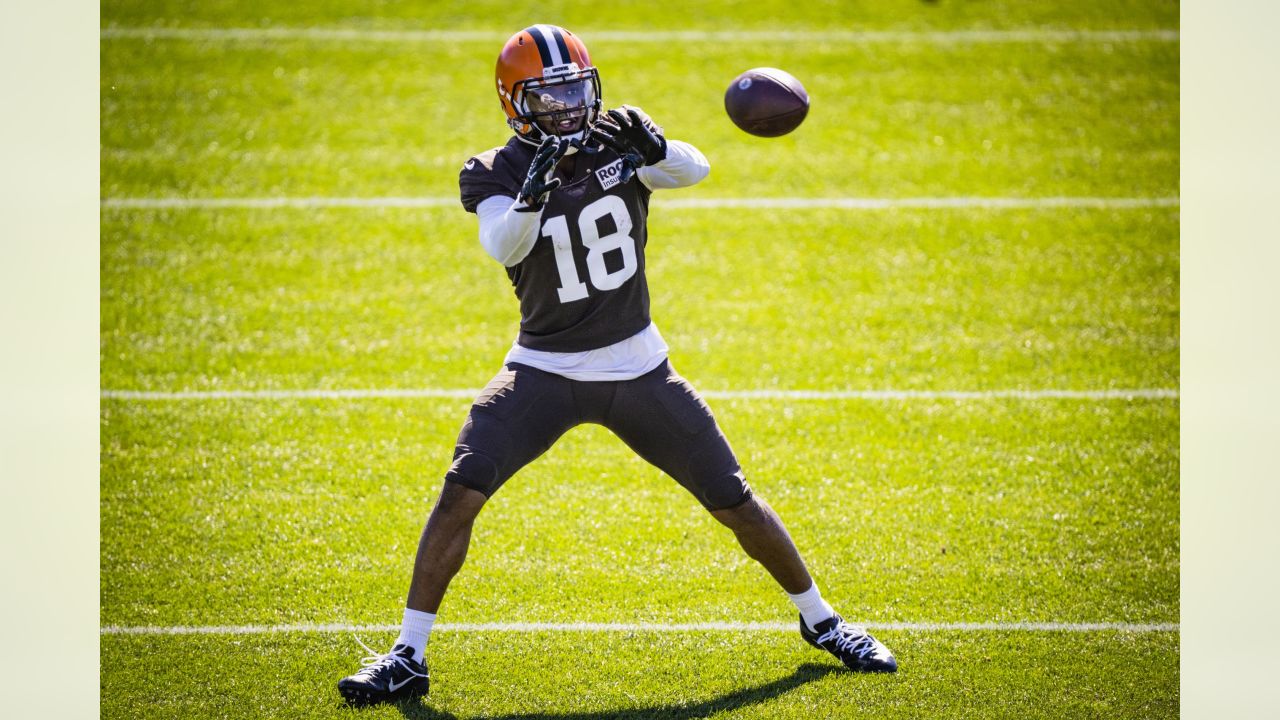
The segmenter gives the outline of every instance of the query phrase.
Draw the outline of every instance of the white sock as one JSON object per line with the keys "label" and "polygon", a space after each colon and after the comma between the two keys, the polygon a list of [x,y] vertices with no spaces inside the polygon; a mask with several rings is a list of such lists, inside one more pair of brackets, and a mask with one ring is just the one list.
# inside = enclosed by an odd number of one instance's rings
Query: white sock
{"label": "white sock", "polygon": [[788,593],[788,596],[799,611],[810,630],[814,629],[816,625],[832,617],[836,614],[832,607],[823,599],[815,583],[807,591],[795,595]]}
{"label": "white sock", "polygon": [[405,608],[400,634],[394,645],[409,645],[414,651],[413,659],[419,663],[423,661],[426,646],[437,615]]}

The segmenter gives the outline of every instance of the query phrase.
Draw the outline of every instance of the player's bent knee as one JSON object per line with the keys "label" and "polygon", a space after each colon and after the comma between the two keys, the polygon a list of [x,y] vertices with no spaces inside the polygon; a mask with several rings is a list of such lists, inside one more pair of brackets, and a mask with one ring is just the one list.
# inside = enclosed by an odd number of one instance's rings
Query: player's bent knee
{"label": "player's bent knee", "polygon": [[452,483],[478,492],[489,498],[500,484],[498,466],[491,458],[478,453],[459,449],[455,454],[454,461],[445,475],[446,483]]}
{"label": "player's bent knee", "polygon": [[739,472],[732,475],[721,478],[717,481],[703,486],[697,497],[707,510],[716,513],[722,511],[729,511],[746,506],[752,500],[752,491]]}
{"label": "player's bent knee", "polygon": [[730,508],[743,504],[751,497],[751,490],[745,479],[744,473],[723,435],[713,421],[710,431],[700,435],[693,445],[693,451],[689,453],[689,460],[682,473],[674,475],[699,501],[707,509],[712,511]]}

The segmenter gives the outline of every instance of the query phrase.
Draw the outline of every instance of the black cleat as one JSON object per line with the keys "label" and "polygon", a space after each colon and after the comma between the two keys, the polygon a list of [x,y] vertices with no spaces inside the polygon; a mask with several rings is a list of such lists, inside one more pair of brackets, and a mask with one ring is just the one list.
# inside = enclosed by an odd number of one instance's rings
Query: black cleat
{"label": "black cleat", "polygon": [[362,646],[372,654],[361,661],[364,667],[353,675],[344,678],[338,682],[338,689],[347,702],[354,705],[361,705],[392,701],[426,695],[429,689],[429,674],[426,664],[413,661],[413,649],[406,645],[396,645],[388,654],[378,654],[360,642]]}
{"label": "black cleat", "polygon": [[897,661],[888,648],[860,627],[849,624],[837,615],[818,624],[815,630],[810,631],[802,616],[800,620],[800,629],[802,637],[814,647],[828,651],[850,669],[859,672],[897,672]]}

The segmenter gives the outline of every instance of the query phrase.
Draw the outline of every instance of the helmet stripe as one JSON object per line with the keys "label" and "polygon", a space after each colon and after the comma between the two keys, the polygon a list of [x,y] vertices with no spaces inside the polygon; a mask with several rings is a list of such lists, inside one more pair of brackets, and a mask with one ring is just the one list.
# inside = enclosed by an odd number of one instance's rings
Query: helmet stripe
{"label": "helmet stripe", "polygon": [[544,25],[540,24],[535,26],[548,46],[549,51],[553,65],[560,65],[570,62],[566,54],[562,56],[559,46],[554,44],[554,40],[553,32],[556,26]]}
{"label": "helmet stripe", "polygon": [[558,27],[552,26],[551,30],[558,50],[563,59],[563,63],[569,63],[573,61],[565,40],[561,31]]}
{"label": "helmet stripe", "polygon": [[541,62],[544,67],[555,65],[553,61],[548,42],[542,31],[541,26],[533,26],[525,30],[534,39],[540,55]]}

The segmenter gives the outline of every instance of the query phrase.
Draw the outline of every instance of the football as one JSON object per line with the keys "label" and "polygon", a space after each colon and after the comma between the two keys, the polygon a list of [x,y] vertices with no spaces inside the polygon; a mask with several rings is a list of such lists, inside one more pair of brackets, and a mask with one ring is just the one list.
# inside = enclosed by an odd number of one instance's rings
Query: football
{"label": "football", "polygon": [[762,137],[777,137],[795,130],[805,118],[809,109],[809,98],[805,89],[797,79],[787,72],[775,68],[761,67],[745,71],[734,79],[725,93],[725,110],[736,126],[748,133]]}

